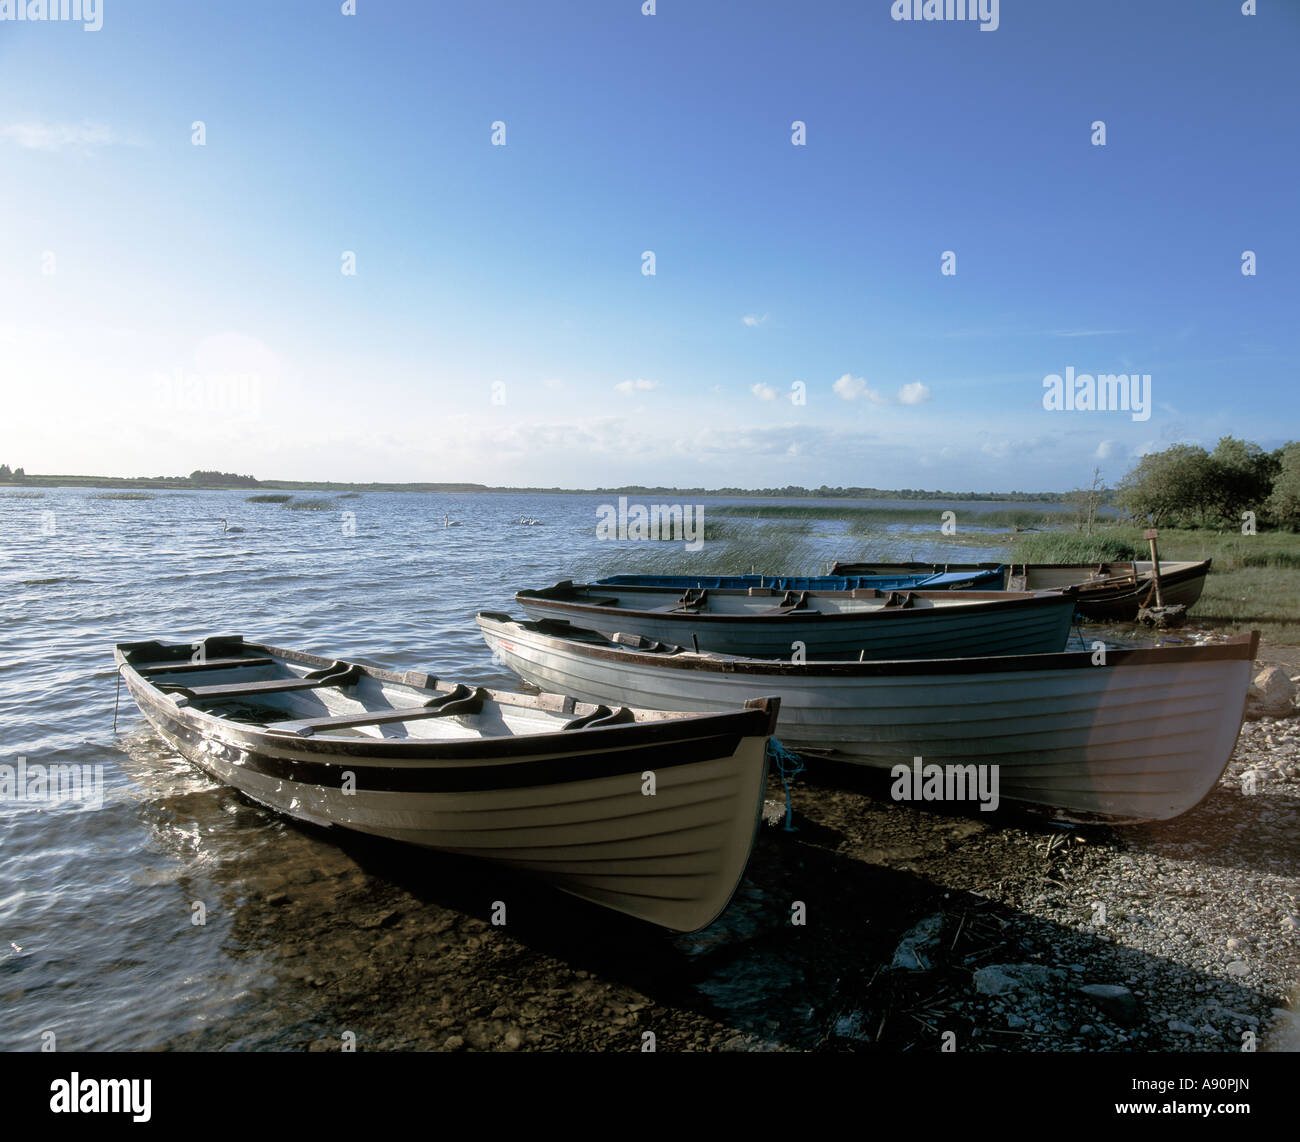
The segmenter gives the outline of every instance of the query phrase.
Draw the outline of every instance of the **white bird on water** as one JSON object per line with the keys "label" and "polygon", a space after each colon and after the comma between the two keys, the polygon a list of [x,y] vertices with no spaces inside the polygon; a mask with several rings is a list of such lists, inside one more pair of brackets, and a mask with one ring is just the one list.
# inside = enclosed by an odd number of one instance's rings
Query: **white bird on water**
{"label": "white bird on water", "polygon": [[239,526],[230,527],[225,519],[223,517],[220,521],[223,525],[223,534],[243,534],[245,529]]}
{"label": "white bird on water", "polygon": [[444,527],[460,526],[460,521],[450,521],[449,516],[445,514],[444,517]]}

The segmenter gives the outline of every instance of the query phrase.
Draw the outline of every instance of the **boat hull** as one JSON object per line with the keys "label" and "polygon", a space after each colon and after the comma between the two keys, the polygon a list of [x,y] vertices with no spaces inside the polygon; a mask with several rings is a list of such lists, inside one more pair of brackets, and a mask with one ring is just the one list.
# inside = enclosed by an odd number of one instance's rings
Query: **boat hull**
{"label": "boat hull", "polygon": [[[518,592],[515,599],[531,620],[560,620],[609,637],[619,633],[715,653],[764,658],[851,659],[939,658],[1024,653],[1050,653],[1065,649],[1075,608],[1072,596],[1053,593],[1035,596],[961,592],[921,593],[915,597],[935,602],[929,609],[876,609],[859,613],[791,613],[770,617],[701,611],[666,613],[637,606],[637,597],[624,589],[619,606],[597,605],[585,600],[600,587]],[[811,592],[807,597],[810,611],[817,611],[822,596]],[[672,592],[647,593],[656,602],[668,598]]]}
{"label": "boat hull", "polygon": [[[182,756],[210,776],[275,811],[318,826],[331,826],[491,861],[542,878],[564,892],[667,928],[686,932],[706,926],[722,912],[740,880],[758,827],[766,779],[766,737],[709,719],[690,719],[676,730],[662,722],[653,735],[631,735],[634,744],[611,747],[611,738],[632,727],[539,735],[522,750],[518,742],[489,742],[482,758],[467,746],[460,756],[448,755],[447,747],[408,739],[355,736],[347,739],[282,735],[181,707],[127,667],[122,674],[134,699],[154,729]],[[645,793],[653,773],[653,794]]]}
{"label": "boat hull", "polygon": [[[1000,571],[1002,588],[1037,591],[1079,587],[1076,604],[1079,614],[1096,621],[1133,621],[1141,607],[1155,604],[1152,576],[1152,562],[1145,561],[1090,564],[1028,564],[950,563],[946,564],[904,563],[863,564],[859,563],[834,563],[832,572],[846,577],[876,574],[922,574],[928,571],[962,573]],[[1178,562],[1161,560],[1161,594],[1164,605],[1181,605],[1190,609],[1200,599],[1211,564],[1211,560]]]}
{"label": "boat hull", "polygon": [[1239,732],[1257,636],[1218,647],[1107,652],[1107,665],[1093,665],[1090,652],[930,662],[776,664],[691,654],[661,656],[544,633],[491,616],[479,616],[484,638],[504,662],[528,682],[595,700],[702,709],[725,708],[761,691],[781,697],[778,732],[786,746],[876,768],[893,769],[921,757],[926,765],[997,765],[1000,799],[1046,808],[1070,818],[1125,823],[1174,818],[1200,803],[1223,774]]}

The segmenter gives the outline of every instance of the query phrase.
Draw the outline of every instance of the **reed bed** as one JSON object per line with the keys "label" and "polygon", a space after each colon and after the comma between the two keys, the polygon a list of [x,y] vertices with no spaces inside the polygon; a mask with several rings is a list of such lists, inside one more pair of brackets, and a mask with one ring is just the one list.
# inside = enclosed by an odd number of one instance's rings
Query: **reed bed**
{"label": "reed bed", "polygon": [[844,521],[858,525],[900,523],[932,523],[938,528],[945,510],[955,511],[958,527],[1005,528],[1045,528],[1074,525],[1075,512],[1061,510],[999,509],[984,511],[965,510],[959,505],[948,510],[936,507],[920,508],[893,508],[826,504],[809,505],[731,505],[708,508],[709,513],[719,517],[744,517],[774,520]]}
{"label": "reed bed", "polygon": [[327,511],[336,508],[334,499],[321,497],[310,497],[301,499],[291,499],[283,505],[286,509],[296,511]]}
{"label": "reed bed", "polygon": [[92,494],[89,498],[97,500],[123,501],[152,500],[156,499],[155,494],[143,491],[111,491]]}
{"label": "reed bed", "polygon": [[292,498],[290,494],[276,493],[268,493],[246,497],[246,502],[253,503],[268,503],[281,504],[288,503]]}
{"label": "reed bed", "polygon": [[612,547],[608,554],[578,567],[568,576],[577,579],[594,579],[616,574],[690,575],[699,574],[742,574],[754,572],[802,573],[824,562],[820,551],[801,534],[755,529],[723,539],[707,539],[700,550],[691,552],[682,544],[624,542]]}

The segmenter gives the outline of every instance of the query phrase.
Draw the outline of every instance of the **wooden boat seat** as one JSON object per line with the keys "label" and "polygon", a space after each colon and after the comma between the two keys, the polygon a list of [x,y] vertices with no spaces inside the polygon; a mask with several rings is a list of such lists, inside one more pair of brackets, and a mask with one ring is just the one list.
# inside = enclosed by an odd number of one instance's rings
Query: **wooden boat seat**
{"label": "wooden boat seat", "polygon": [[592,728],[597,728],[634,722],[635,718],[631,710],[626,707],[621,707],[616,711],[612,711],[606,705],[599,705],[595,711],[590,714],[570,720],[561,727],[561,732],[565,731]]}
{"label": "wooden boat seat", "polygon": [[289,734],[300,737],[311,737],[317,730],[403,722],[434,717],[448,717],[481,713],[484,702],[491,696],[485,688],[477,687],[472,691],[465,684],[458,684],[453,691],[432,699],[420,706],[378,711],[362,711],[338,715],[278,722],[267,726],[268,732]]}
{"label": "wooden boat seat", "polygon": [[890,591],[883,606],[887,608],[905,609],[913,607],[915,603],[914,593],[910,591],[904,592]]}
{"label": "wooden boat seat", "polygon": [[651,609],[652,613],[670,613],[678,611],[689,612],[696,611],[704,605],[708,597],[709,591],[705,589],[688,588],[678,600],[674,603]]}
{"label": "wooden boat seat", "polygon": [[794,591],[786,591],[780,605],[774,608],[758,613],[764,617],[768,617],[796,613],[803,615],[811,615],[820,614],[819,611],[808,609],[808,591],[800,591],[796,597]]}
{"label": "wooden boat seat", "polygon": [[210,671],[250,666],[264,666],[273,664],[275,660],[267,656],[232,657],[210,658],[200,662],[185,661],[153,663],[135,667],[136,672],[144,676],[150,676],[167,673]]}
{"label": "wooden boat seat", "polygon": [[330,667],[312,672],[301,678],[234,684],[187,687],[177,684],[160,683],[157,688],[164,693],[179,696],[187,702],[202,701],[303,690],[327,687],[352,685],[363,675],[359,665],[337,662]]}

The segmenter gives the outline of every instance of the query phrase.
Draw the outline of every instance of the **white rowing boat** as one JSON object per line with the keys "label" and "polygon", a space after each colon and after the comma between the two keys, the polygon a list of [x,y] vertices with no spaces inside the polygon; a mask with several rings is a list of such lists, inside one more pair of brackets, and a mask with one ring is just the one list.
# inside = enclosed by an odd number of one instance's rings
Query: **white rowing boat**
{"label": "white rowing boat", "polygon": [[563,891],[665,927],[686,932],[708,925],[724,909],[743,874],[762,807],[767,745],[779,703],[764,698],[739,711],[677,714],[591,704],[554,694],[522,695],[442,682],[422,673],[395,673],[229,637],[198,644],[127,643],[115,647],[115,659],[131,694],[156,731],[182,756],[217,780],[290,817],[486,859],[544,877]]}
{"label": "white rowing boat", "polygon": [[876,662],[790,662],[698,653],[626,636],[614,641],[558,623],[517,622],[499,613],[483,612],[477,621],[494,656],[530,683],[590,701],[625,702],[645,707],[703,710],[733,708],[757,693],[781,697],[778,733],[789,747],[884,769],[914,764],[996,766],[1001,799],[1049,808],[1066,817],[1130,822],[1173,818],[1201,802],[1223,774],[1240,728],[1258,635],[1236,637],[1218,645],[953,659]]}

